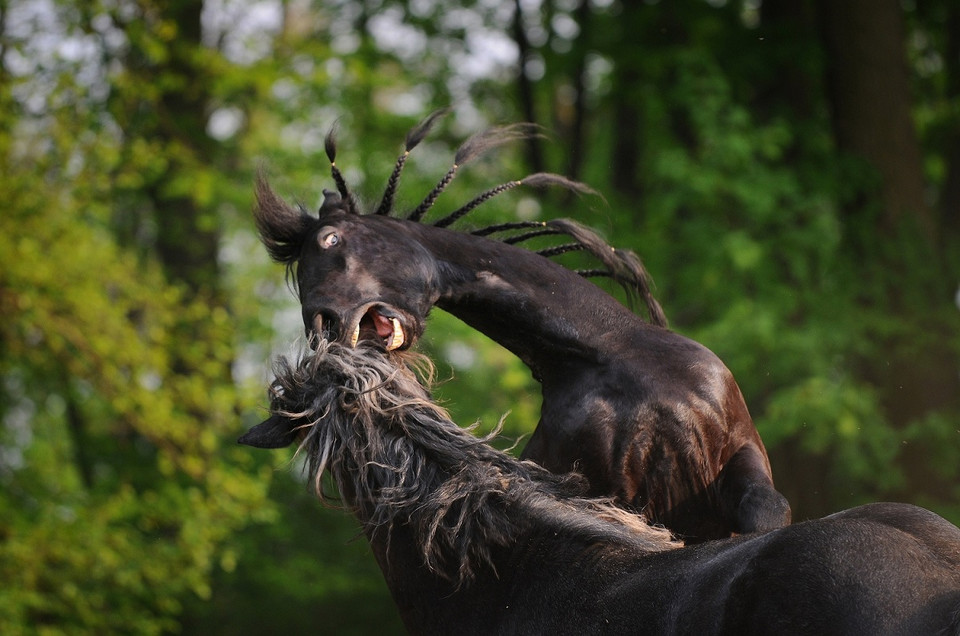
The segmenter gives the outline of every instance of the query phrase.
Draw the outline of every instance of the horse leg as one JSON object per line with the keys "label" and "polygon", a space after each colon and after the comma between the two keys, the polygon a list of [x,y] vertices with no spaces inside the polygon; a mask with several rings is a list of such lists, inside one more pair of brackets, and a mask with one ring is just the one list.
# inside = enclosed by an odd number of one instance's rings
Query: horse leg
{"label": "horse leg", "polygon": [[734,454],[721,471],[717,481],[719,498],[724,515],[728,518],[733,531],[741,534],[774,529],[789,525],[791,518],[791,510],[786,498],[775,489],[767,471],[763,456],[755,446],[749,444],[744,446]]}

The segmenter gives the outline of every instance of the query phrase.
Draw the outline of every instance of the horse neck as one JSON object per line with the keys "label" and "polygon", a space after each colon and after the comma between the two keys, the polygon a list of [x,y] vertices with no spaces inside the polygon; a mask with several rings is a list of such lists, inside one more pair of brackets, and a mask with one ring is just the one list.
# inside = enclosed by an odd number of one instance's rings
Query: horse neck
{"label": "horse neck", "polygon": [[419,547],[408,525],[368,529],[365,533],[372,551],[384,578],[385,582],[407,628],[412,633],[425,633],[425,615],[429,613],[436,599],[446,599],[456,591],[456,584],[431,571],[424,565]]}
{"label": "horse neck", "polygon": [[438,261],[439,279],[439,297],[435,305],[454,315],[517,355],[539,376],[543,371],[572,358],[592,360],[599,359],[610,345],[611,337],[630,324],[636,324],[637,317],[614,298],[578,274],[531,251],[482,237],[424,226],[422,230],[423,242]]}
{"label": "horse neck", "polygon": [[[490,634],[512,631],[501,622],[505,620],[500,611],[490,609],[507,607],[524,600],[517,593],[531,594],[530,581],[546,578],[561,585],[566,581],[575,581],[584,576],[584,570],[600,562],[605,570],[642,559],[646,552],[634,546],[624,549],[628,542],[612,535],[610,545],[598,537],[604,537],[603,522],[583,516],[575,519],[551,519],[552,512],[548,511],[546,517],[517,534],[509,544],[491,546],[491,562],[478,565],[470,579],[457,581],[455,568],[446,577],[432,571],[424,564],[420,543],[410,525],[401,523],[367,529],[366,536],[393,600],[408,631],[415,634],[433,634],[450,633],[466,629],[467,633]],[[502,510],[502,514],[522,514],[537,517],[536,506],[530,511],[524,503]],[[550,594],[552,590],[541,589],[539,593]],[[575,527],[576,522],[584,527],[578,532]]]}
{"label": "horse neck", "polygon": [[[410,385],[395,377],[398,397],[377,401],[392,381],[384,376],[385,387],[358,395],[353,412],[331,409],[326,427],[312,429],[313,452],[331,448],[338,458],[329,466],[343,498],[360,521],[392,595],[411,633],[449,633],[454,625],[476,625],[478,634],[498,632],[487,608],[513,602],[509,595],[532,574],[527,568],[539,568],[543,553],[550,554],[551,579],[574,579],[586,553],[596,553],[598,542],[612,547],[604,559],[635,558],[667,547],[663,533],[648,526],[630,512],[570,496],[580,486],[575,478],[555,475],[494,449],[451,422],[441,410],[414,403],[391,409],[405,398],[426,399],[420,388],[408,393]],[[389,412],[399,420],[380,421]]]}

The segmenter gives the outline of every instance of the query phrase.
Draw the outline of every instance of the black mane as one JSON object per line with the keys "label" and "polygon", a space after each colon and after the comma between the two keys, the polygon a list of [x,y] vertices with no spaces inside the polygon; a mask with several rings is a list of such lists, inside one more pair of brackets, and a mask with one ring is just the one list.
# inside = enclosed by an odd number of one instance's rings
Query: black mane
{"label": "black mane", "polygon": [[[562,519],[560,530],[587,532],[608,542],[630,544],[651,552],[678,547],[666,530],[648,525],[642,518],[604,500],[581,498],[586,483],[577,474],[555,475],[528,461],[521,461],[488,445],[489,437],[479,438],[454,424],[444,410],[430,401],[429,394],[408,365],[423,358],[414,354],[388,355],[370,347],[349,348],[323,341],[317,351],[305,354],[294,364],[282,359],[276,366],[276,379],[271,389],[273,426],[303,437],[297,452],[306,454],[306,468],[318,493],[327,503],[339,498],[324,489],[323,474],[330,473],[344,502],[353,508],[368,533],[400,523],[411,527],[427,568],[459,582],[473,578],[478,567],[491,563],[491,549],[512,544],[533,518]],[[507,507],[527,514],[503,514]]]}
{"label": "black mane", "polygon": [[[509,244],[518,244],[537,237],[552,235],[571,237],[576,242],[535,250],[547,258],[574,250],[587,252],[601,263],[599,268],[574,271],[586,277],[610,277],[624,289],[631,304],[637,296],[644,301],[652,324],[667,327],[666,315],[651,293],[652,282],[640,259],[632,252],[613,248],[592,230],[567,219],[554,219],[547,221],[500,223],[473,230],[469,233],[480,236],[500,236],[499,240]],[[439,110],[428,116],[407,134],[403,151],[396,161],[379,204],[369,214],[397,217],[420,223],[434,203],[452,181],[462,166],[490,151],[505,144],[541,134],[534,124],[515,124],[492,128],[473,135],[458,148],[452,166],[418,206],[406,214],[394,213],[393,203],[407,159],[411,152],[427,135],[446,110]],[[319,221],[301,206],[292,211],[272,190],[261,172],[256,181],[257,208],[255,215],[260,236],[273,259],[291,268],[298,260],[302,245]],[[480,194],[452,212],[429,224],[438,227],[448,227],[494,197],[520,186],[539,188],[560,187],[578,194],[598,194],[588,186],[556,174],[541,172],[503,183]],[[320,212],[321,216],[326,208],[341,209],[352,214],[361,214],[357,200],[349,188],[336,162],[336,131],[334,126],[325,138],[325,149],[339,196],[336,200],[328,196]]]}

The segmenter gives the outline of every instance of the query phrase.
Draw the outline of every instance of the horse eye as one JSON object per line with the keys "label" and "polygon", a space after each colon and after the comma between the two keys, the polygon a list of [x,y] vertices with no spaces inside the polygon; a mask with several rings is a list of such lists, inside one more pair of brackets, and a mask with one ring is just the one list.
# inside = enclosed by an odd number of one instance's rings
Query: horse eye
{"label": "horse eye", "polygon": [[320,243],[321,247],[326,248],[332,247],[340,243],[340,237],[338,233],[334,231],[332,231],[325,234],[320,237]]}

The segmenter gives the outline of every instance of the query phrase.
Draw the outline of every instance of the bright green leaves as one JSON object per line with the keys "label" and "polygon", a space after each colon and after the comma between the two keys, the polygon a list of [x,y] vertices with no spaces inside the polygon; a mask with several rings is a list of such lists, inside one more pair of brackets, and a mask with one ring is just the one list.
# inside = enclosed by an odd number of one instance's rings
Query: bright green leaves
{"label": "bright green leaves", "polygon": [[[227,307],[166,278],[151,250],[143,190],[167,173],[179,150],[142,137],[122,136],[83,100],[65,83],[51,94],[46,119],[18,121],[16,144],[3,142],[0,187],[6,205],[0,219],[0,466],[0,578],[9,583],[0,590],[0,622],[10,634],[31,630],[53,633],[157,633],[173,631],[186,598],[210,595],[210,571],[237,558],[227,545],[236,529],[272,513],[265,496],[270,477],[234,446],[245,414],[263,392],[244,394],[231,378],[237,324]],[[191,179],[170,180],[176,192],[210,205],[215,189],[231,190],[210,166]]]}
{"label": "bright green leaves", "polygon": [[0,327],[3,421],[0,438],[7,460],[1,467],[0,568],[9,584],[0,595],[0,621],[7,625],[50,624],[68,630],[159,632],[172,628],[183,594],[209,594],[208,574],[231,530],[248,522],[265,503],[262,477],[223,453],[240,430],[238,394],[230,376],[233,332],[228,312],[200,301],[187,301],[181,291],[165,282],[154,264],[140,261],[119,247],[103,229],[83,221],[76,202],[53,189],[48,205],[30,205],[27,196],[0,220],[0,297],[4,318]]}

